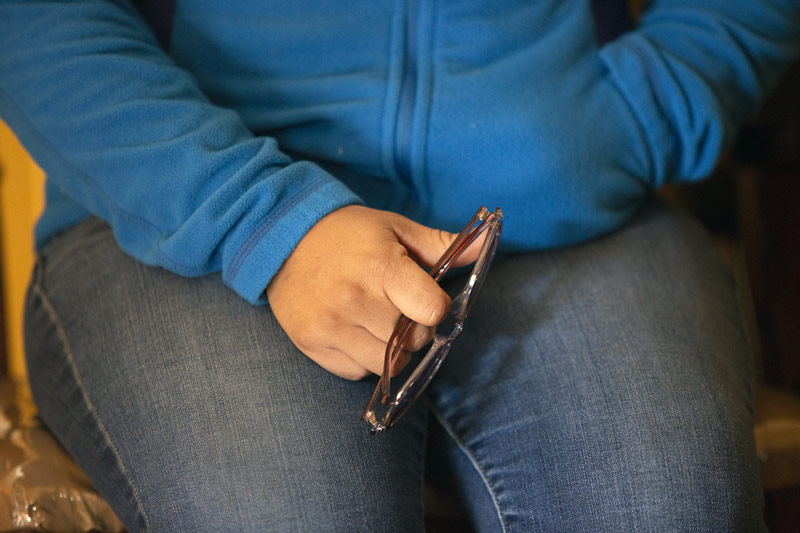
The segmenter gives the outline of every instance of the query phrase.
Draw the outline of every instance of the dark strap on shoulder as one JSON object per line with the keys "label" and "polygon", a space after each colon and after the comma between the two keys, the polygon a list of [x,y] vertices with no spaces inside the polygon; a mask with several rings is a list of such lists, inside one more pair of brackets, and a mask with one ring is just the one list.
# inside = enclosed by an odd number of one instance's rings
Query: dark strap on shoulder
{"label": "dark strap on shoulder", "polygon": [[144,19],[152,29],[159,43],[164,50],[168,52],[173,25],[173,21],[177,0],[132,0],[133,5],[140,11]]}
{"label": "dark strap on shoulder", "polygon": [[613,40],[624,33],[632,29],[634,26],[630,11],[626,0],[591,0],[591,7],[595,23],[596,39],[599,46]]}

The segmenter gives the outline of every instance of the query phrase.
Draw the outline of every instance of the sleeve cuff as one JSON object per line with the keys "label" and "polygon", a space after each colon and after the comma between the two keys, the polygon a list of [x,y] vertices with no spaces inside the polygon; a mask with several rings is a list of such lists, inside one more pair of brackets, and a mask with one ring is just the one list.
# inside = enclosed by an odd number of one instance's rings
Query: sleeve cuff
{"label": "sleeve cuff", "polygon": [[308,164],[312,169],[313,175],[296,194],[282,202],[276,208],[275,213],[268,216],[255,228],[239,248],[223,272],[223,279],[226,284],[246,300],[255,305],[262,305],[267,303],[265,292],[267,285],[306,233],[324,216],[343,206],[362,203],[359,197],[340,182],[315,166]]}

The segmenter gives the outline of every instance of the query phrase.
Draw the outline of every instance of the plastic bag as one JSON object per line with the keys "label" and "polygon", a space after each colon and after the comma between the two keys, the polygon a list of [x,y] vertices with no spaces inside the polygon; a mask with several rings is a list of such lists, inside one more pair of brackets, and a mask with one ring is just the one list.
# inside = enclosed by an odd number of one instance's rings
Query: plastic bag
{"label": "plastic bag", "polygon": [[91,531],[120,532],[125,528],[106,502],[100,497],[84,474],[39,420],[27,386],[3,380],[0,385],[0,531],[86,532]]}

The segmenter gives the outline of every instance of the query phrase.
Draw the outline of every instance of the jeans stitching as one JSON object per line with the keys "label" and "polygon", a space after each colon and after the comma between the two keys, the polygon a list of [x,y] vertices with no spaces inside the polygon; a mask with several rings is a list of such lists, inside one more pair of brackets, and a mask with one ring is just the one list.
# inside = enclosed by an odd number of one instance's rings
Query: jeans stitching
{"label": "jeans stitching", "polygon": [[149,519],[144,509],[140,495],[132,476],[122,460],[121,455],[93,403],[85,386],[79,371],[65,330],[54,307],[44,292],[41,282],[42,273],[40,272],[33,286],[33,293],[39,297],[48,316],[55,326],[58,336],[62,343],[70,366],[75,377],[78,386],[89,410],[114,454],[120,469],[129,483],[134,495],[138,511],[144,519],[146,531],[152,531]]}
{"label": "jeans stitching", "polygon": [[491,494],[501,523],[503,532],[507,533],[510,531],[506,520],[502,505],[493,484],[485,470],[475,456],[467,447],[461,439],[456,435],[454,430],[441,413],[436,409],[429,405],[430,410],[461,451],[465,454],[482,479],[485,485]]}

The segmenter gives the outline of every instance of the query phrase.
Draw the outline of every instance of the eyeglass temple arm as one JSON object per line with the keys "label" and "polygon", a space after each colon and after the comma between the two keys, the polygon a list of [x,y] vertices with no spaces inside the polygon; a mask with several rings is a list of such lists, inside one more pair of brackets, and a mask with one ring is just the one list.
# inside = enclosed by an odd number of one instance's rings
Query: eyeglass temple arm
{"label": "eyeglass temple arm", "polygon": [[438,282],[443,275],[449,270],[451,264],[486,228],[494,215],[483,207],[476,213],[470,221],[459,234],[428,273]]}

